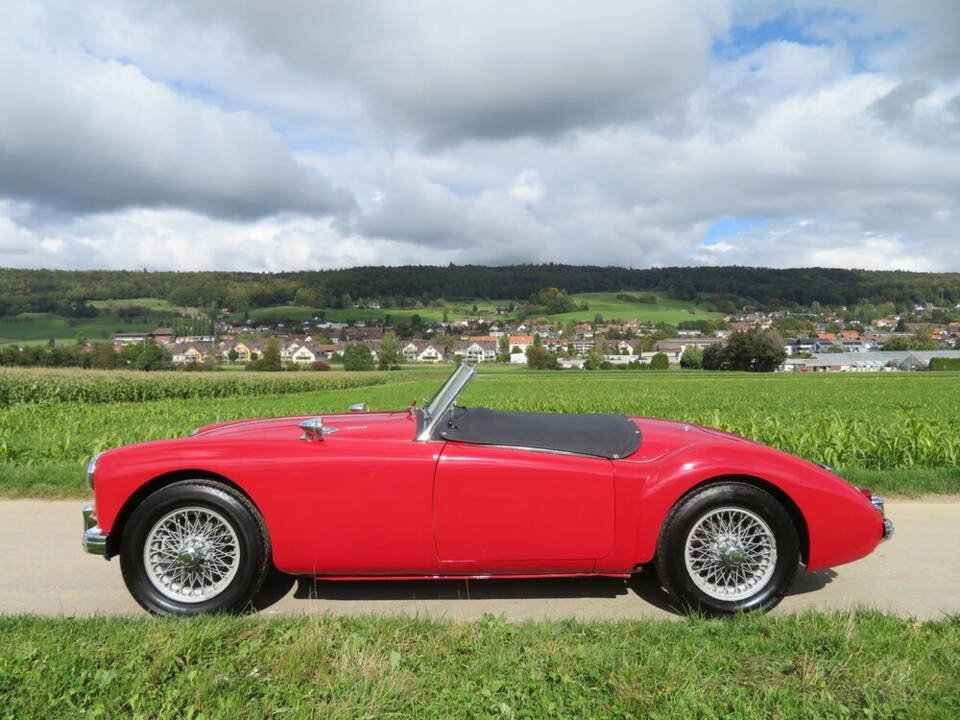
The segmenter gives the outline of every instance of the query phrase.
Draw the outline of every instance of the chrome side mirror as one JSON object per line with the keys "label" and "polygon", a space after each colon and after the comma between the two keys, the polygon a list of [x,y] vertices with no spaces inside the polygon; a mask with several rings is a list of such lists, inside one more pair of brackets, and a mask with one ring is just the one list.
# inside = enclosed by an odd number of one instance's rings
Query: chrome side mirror
{"label": "chrome side mirror", "polygon": [[364,402],[354,404],[349,407],[349,412],[354,413],[363,413],[368,412],[368,405]]}

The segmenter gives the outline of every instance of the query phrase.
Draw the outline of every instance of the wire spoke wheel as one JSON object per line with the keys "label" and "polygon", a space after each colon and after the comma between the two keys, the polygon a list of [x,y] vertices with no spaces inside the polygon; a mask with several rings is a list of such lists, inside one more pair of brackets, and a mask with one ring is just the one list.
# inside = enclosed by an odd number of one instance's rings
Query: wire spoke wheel
{"label": "wire spoke wheel", "polygon": [[235,576],[241,561],[240,544],[234,527],[219,513],[206,507],[180,507],[162,516],[148,532],[143,547],[143,561],[147,579],[163,595],[172,600],[183,603],[200,603],[216,597],[228,587]]}
{"label": "wire spoke wheel", "polygon": [[694,522],[686,538],[684,549],[684,560],[689,576],[699,590],[716,600],[735,601],[750,597],[762,589],[774,575],[777,563],[777,546],[776,537],[770,527],[760,516],[743,507],[727,506],[710,510]]}

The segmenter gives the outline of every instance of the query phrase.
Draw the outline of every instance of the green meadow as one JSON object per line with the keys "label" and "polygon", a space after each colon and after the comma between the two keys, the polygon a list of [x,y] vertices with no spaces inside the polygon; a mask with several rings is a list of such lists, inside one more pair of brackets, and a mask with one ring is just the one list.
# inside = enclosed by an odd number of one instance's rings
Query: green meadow
{"label": "green meadow", "polygon": [[[605,320],[616,319],[636,319],[643,323],[652,325],[661,322],[676,326],[679,322],[712,319],[721,319],[723,314],[711,311],[709,304],[698,304],[693,301],[673,300],[657,294],[657,303],[641,303],[624,301],[617,298],[620,293],[607,292],[603,293],[584,293],[571,296],[576,303],[587,302],[589,310],[557,314],[548,316],[551,321],[558,322],[593,320],[599,313]],[[628,295],[644,295],[650,293],[640,292],[627,292]]]}

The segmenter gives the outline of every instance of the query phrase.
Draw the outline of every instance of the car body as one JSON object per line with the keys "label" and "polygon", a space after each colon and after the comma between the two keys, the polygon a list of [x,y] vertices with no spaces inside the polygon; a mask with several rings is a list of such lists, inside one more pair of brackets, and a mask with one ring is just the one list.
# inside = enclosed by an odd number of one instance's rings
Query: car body
{"label": "car body", "polygon": [[812,572],[863,558],[893,531],[881,500],[835,476],[829,469],[734,435],[688,423],[618,415],[542,415],[457,407],[456,399],[476,371],[465,363],[456,369],[428,406],[369,413],[363,406],[344,414],[233,421],[201,427],[189,437],[136,444],[100,453],[87,469],[96,504],[85,508],[84,549],[108,558],[120,555],[125,580],[138,601],[150,612],[179,614],[242,609],[259,587],[268,566],[292,575],[329,579],[537,577],[591,575],[627,576],[654,562],[665,586],[681,604],[717,614],[772,607],[783,595],[798,566]]}

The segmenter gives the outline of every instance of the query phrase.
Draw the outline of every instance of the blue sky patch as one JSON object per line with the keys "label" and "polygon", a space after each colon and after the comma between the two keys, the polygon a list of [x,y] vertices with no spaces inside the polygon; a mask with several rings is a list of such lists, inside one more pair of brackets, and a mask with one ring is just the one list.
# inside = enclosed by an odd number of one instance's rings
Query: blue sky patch
{"label": "blue sky patch", "polygon": [[783,41],[806,45],[823,45],[828,44],[822,39],[806,31],[809,23],[803,21],[795,10],[789,10],[774,18],[756,25],[733,25],[727,38],[714,42],[712,52],[715,57],[726,60],[734,60],[769,43]]}
{"label": "blue sky patch", "polygon": [[[732,27],[727,38],[716,39],[712,47],[712,53],[715,58],[723,60],[735,60],[772,42],[788,42],[811,46],[843,45],[850,51],[851,59],[850,70],[855,74],[875,71],[869,60],[871,52],[882,46],[895,43],[904,37],[903,31],[899,30],[869,35],[856,32],[861,26],[860,18],[856,14],[838,10],[815,10],[802,12],[792,8],[771,19],[754,25],[739,24]],[[828,28],[832,39],[825,36],[824,31]]]}
{"label": "blue sky patch", "polygon": [[713,245],[722,238],[738,234],[748,229],[766,224],[770,222],[770,218],[755,218],[757,219],[741,220],[726,219],[715,223],[708,228],[703,245],[708,246]]}

